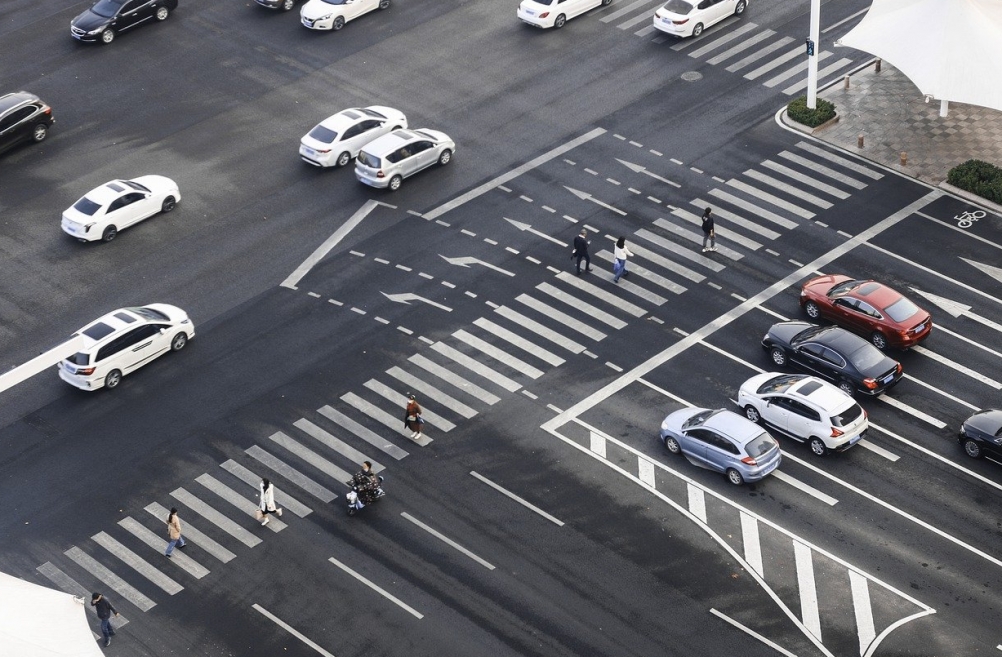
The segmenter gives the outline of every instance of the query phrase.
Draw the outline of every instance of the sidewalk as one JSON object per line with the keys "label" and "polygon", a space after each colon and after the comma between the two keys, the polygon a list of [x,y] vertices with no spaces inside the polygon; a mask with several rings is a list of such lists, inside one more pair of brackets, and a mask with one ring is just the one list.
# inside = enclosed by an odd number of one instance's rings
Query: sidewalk
{"label": "sidewalk", "polygon": [[[948,117],[939,117],[939,100],[924,103],[924,97],[909,79],[884,61],[879,72],[871,65],[852,75],[848,91],[841,82],[819,93],[819,97],[834,102],[839,118],[838,122],[814,134],[816,138],[933,185],[946,181],[948,171],[954,166],[969,159],[979,159],[1002,167],[1002,113],[978,106],[950,102]],[[907,164],[902,166],[899,159],[902,152],[907,152]],[[864,148],[857,148],[858,135],[864,135]]]}

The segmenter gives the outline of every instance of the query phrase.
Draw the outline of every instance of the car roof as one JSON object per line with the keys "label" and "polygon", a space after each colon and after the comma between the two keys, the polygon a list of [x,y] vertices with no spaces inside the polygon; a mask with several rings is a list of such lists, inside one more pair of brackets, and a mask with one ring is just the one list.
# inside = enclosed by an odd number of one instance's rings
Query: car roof
{"label": "car roof", "polygon": [[23,91],[19,91],[6,94],[0,97],[0,113],[21,105],[27,102],[39,101],[39,98],[33,94]]}
{"label": "car roof", "polygon": [[865,281],[846,295],[855,298],[859,299],[879,309],[883,309],[892,304],[903,296],[893,289],[885,285],[875,281]]}
{"label": "car roof", "polygon": [[786,392],[792,396],[807,400],[831,412],[837,412],[851,406],[856,403],[836,387],[815,377],[804,377],[806,378],[793,386]]}
{"label": "car roof", "polygon": [[377,157],[382,157],[391,152],[409,143],[423,139],[430,138],[426,135],[422,135],[415,131],[407,129],[400,129],[382,136],[371,142],[362,148],[362,151]]}
{"label": "car roof", "polygon": [[146,321],[144,318],[127,308],[122,308],[111,312],[95,320],[78,331],[73,335],[80,335],[84,337],[85,341],[84,349],[90,349],[96,345],[101,344],[113,338],[123,330],[131,326],[135,326]]}
{"label": "car roof", "polygon": [[861,348],[870,344],[867,341],[860,337],[846,330],[836,326],[829,326],[818,332],[806,342],[817,342],[833,349],[837,351],[844,356],[851,354],[857,351]]}
{"label": "car roof", "polygon": [[711,429],[725,435],[741,445],[745,444],[763,433],[763,429],[743,416],[726,409],[718,409],[704,421],[701,427]]}
{"label": "car roof", "polygon": [[365,111],[357,108],[350,108],[341,111],[324,119],[320,124],[321,125],[336,131],[340,131],[356,123],[360,120],[366,118],[371,118]]}
{"label": "car roof", "polygon": [[130,191],[137,191],[120,180],[113,180],[92,190],[86,194],[86,197],[100,205],[104,205],[116,199],[124,193]]}

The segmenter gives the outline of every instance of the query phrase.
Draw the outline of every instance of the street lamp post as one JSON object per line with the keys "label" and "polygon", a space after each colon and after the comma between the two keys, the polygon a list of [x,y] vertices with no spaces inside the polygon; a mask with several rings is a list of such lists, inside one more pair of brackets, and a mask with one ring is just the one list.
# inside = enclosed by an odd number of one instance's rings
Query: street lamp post
{"label": "street lamp post", "polygon": [[820,16],[820,0],[811,0],[810,35],[807,40],[808,66],[807,107],[811,109],[816,109],[817,88],[818,78],[818,51]]}

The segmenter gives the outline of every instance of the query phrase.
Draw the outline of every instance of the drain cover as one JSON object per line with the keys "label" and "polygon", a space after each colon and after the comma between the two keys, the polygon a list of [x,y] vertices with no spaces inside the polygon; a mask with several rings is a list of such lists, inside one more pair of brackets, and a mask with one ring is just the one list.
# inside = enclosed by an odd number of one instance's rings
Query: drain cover
{"label": "drain cover", "polygon": [[702,79],[702,74],[698,72],[694,71],[689,71],[691,72],[686,72],[681,75],[681,78],[686,81],[696,81]]}

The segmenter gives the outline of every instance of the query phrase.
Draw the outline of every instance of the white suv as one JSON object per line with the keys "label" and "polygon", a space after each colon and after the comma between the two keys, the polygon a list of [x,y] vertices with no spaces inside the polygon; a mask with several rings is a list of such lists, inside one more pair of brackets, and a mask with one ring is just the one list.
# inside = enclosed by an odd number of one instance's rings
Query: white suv
{"label": "white suv", "polygon": [[361,182],[370,186],[380,188],[388,188],[393,191],[399,189],[403,179],[435,164],[445,165],[449,163],[456,148],[455,142],[442,132],[428,129],[410,130],[401,128],[377,139],[362,147],[356,161],[356,178]]}
{"label": "white suv", "polygon": [[62,361],[58,367],[60,378],[78,388],[90,391],[105,387],[110,389],[118,386],[123,376],[150,362],[168,351],[180,351],[195,334],[194,328],[186,313],[177,307],[165,304],[153,304],[143,307],[130,307],[114,311],[87,325],[74,334],[85,338],[84,348],[72,356]]}
{"label": "white suv", "polygon": [[866,412],[850,397],[833,385],[812,376],[798,374],[764,373],[750,378],[739,389],[738,402],[749,420],[761,423],[801,442],[807,442],[815,455],[824,457],[827,453],[844,451],[861,440],[869,426]]}

